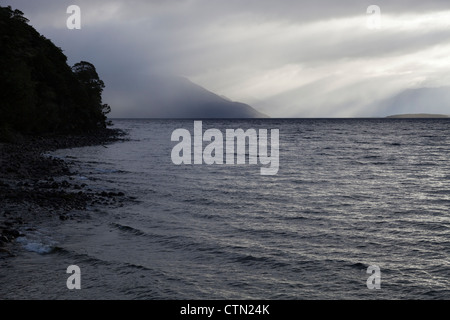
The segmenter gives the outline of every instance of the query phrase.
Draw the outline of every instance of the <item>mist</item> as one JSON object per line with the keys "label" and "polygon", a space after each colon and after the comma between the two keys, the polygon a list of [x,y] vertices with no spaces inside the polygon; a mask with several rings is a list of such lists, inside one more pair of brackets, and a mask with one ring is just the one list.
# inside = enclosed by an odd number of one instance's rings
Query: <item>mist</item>
{"label": "mist", "polygon": [[[105,83],[104,99],[113,109],[111,116],[144,116],[149,101],[142,98],[146,89],[142,84],[151,87],[152,75],[158,74],[184,77],[212,92],[249,105],[271,117],[348,117],[378,114],[389,115],[392,111],[381,106],[379,112],[372,110],[376,104],[407,90],[450,86],[450,62],[447,57],[450,50],[450,4],[446,1],[404,1],[394,4],[390,1],[377,1],[381,11],[380,29],[369,29],[367,23],[369,1],[318,1],[313,3],[304,1],[183,1],[58,1],[35,1],[9,0],[8,4],[23,11],[35,28],[63,49],[71,64],[84,59],[94,64]],[[67,14],[66,9],[71,3],[81,7],[82,30],[69,30],[66,26]],[[435,112],[449,114],[449,106],[445,96],[434,96]],[[404,112],[416,111],[427,112],[424,105]]]}

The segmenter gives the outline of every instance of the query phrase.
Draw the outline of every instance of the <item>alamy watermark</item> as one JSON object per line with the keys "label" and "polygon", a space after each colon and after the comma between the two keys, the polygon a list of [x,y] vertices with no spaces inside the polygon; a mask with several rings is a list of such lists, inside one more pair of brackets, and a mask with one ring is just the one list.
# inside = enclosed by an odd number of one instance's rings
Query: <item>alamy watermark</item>
{"label": "alamy watermark", "polygon": [[81,288],[81,269],[76,265],[72,265],[67,268],[66,274],[67,273],[71,274],[68,278],[66,282],[66,285],[69,290],[71,290],[75,289],[80,290]]}
{"label": "alamy watermark", "polygon": [[381,29],[381,9],[379,6],[375,5],[370,5],[367,9],[367,28],[371,30]]}
{"label": "alamy watermark", "polygon": [[71,30],[76,29],[81,29],[81,10],[79,6],[75,5],[71,5],[67,8],[66,12],[67,14],[71,14],[68,18],[66,22],[66,24],[67,28]]}
{"label": "alamy watermark", "polygon": [[[190,132],[186,129],[181,128],[174,130],[170,140],[180,142],[173,147],[171,155],[172,162],[176,165],[189,165],[193,164],[197,165],[204,164],[211,165],[215,164],[222,165],[246,164],[248,157],[248,164],[257,165],[259,158],[259,163],[264,166],[260,170],[261,175],[277,175],[279,168],[279,129],[270,129],[270,156],[268,145],[268,129],[259,129],[258,132],[254,129],[249,129],[245,131],[242,129],[226,129],[225,136],[220,130],[212,128],[203,132],[203,126],[202,121],[194,121],[194,130],[193,139]],[[203,142],[209,143],[203,149]]]}
{"label": "alamy watermark", "polygon": [[380,267],[375,265],[368,266],[367,273],[372,275],[367,279],[366,285],[367,283],[367,288],[371,290],[378,289],[376,290],[381,289],[381,271]]}

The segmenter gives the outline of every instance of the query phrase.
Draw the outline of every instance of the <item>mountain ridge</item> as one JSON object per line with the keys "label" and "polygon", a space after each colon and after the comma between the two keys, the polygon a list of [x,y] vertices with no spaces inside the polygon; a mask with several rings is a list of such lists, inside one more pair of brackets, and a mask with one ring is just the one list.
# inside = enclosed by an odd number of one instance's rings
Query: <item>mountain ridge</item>
{"label": "mountain ridge", "polygon": [[446,115],[450,110],[450,87],[422,87],[403,90],[385,99],[376,101],[365,107],[371,116],[379,116],[384,117],[394,115],[415,115],[419,114],[426,115]]}
{"label": "mountain ridge", "polygon": [[171,118],[175,119],[208,118],[269,118],[268,116],[258,111],[247,104],[230,100],[204,88],[185,77],[173,75],[150,74],[148,75],[137,75],[127,82],[133,83],[132,87],[125,88],[117,87],[111,99],[124,99],[121,110],[117,109],[112,116],[116,117],[147,118]]}

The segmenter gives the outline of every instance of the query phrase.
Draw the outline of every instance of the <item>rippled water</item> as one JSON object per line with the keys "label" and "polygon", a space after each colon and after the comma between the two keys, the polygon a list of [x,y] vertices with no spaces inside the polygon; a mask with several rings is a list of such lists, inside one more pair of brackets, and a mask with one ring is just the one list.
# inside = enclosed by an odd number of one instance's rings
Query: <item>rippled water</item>
{"label": "rippled water", "polygon": [[[244,121],[203,121],[203,128],[280,129],[280,169],[277,176],[261,176],[258,165],[209,165],[174,166],[170,156],[174,142],[169,141],[173,130],[183,127],[193,132],[193,121],[133,120],[115,120],[115,126],[129,132],[130,141],[103,146],[57,151],[53,155],[68,159],[79,173],[76,177],[93,190],[123,192],[135,198],[119,207],[101,206],[77,214],[75,219],[63,222],[52,220],[35,227],[16,243],[20,251],[16,257],[0,261],[0,298],[151,299],[450,299],[450,152],[450,120],[363,119],[275,120]],[[74,264],[81,268],[82,290],[68,290],[66,268]],[[366,269],[372,265],[379,266],[381,271],[381,290],[369,290],[366,283],[369,276]]]}

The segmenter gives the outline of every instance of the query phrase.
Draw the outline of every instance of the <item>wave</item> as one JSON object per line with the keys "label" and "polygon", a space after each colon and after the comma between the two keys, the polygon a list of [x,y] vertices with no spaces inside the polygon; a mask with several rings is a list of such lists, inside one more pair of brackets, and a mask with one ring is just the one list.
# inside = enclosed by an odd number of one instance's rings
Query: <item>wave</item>
{"label": "wave", "polygon": [[20,237],[15,240],[19,243],[22,244],[23,248],[28,251],[33,252],[40,254],[47,254],[52,253],[55,249],[56,247],[50,244],[46,244],[35,240],[31,240],[25,237]]}
{"label": "wave", "polygon": [[269,266],[271,269],[282,268],[290,266],[290,264],[268,257],[258,257],[251,255],[242,255],[234,259],[234,262],[237,262],[245,265],[252,266],[260,264],[262,265]]}
{"label": "wave", "polygon": [[130,226],[124,225],[117,223],[113,223],[109,224],[113,227],[114,227],[121,231],[133,234],[133,235],[142,236],[146,236],[147,234],[143,231],[141,230]]}

